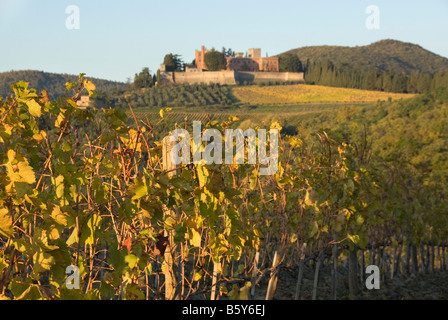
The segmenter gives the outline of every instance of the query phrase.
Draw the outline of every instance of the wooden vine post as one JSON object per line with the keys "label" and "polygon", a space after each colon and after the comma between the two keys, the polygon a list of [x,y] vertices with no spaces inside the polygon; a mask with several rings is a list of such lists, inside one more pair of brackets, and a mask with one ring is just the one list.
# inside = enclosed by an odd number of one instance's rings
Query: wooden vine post
{"label": "wooden vine post", "polygon": [[293,299],[298,300],[300,299],[301,285],[303,276],[303,272],[305,259],[305,253],[307,245],[307,244],[308,243],[304,242],[301,247],[299,259],[300,259],[299,266],[299,270],[297,282],[296,287],[295,298]]}
{"label": "wooden vine post", "polygon": [[257,249],[254,260],[254,266],[252,274],[251,287],[251,293],[252,299],[255,295],[256,285],[257,276],[258,272],[258,267],[260,255],[260,253]]}
{"label": "wooden vine post", "polygon": [[279,262],[278,264],[279,259],[277,250],[275,252],[273,260],[273,261],[271,274],[266,295],[266,300],[273,300],[273,299],[276,289],[278,277],[278,268]]}
{"label": "wooden vine post", "polygon": [[[175,250],[173,236],[172,232],[165,231],[164,237],[168,237],[169,241],[164,254],[165,266],[164,270],[165,280],[165,300],[179,300],[179,296],[176,292],[177,285],[177,281],[174,263],[174,256]],[[163,170],[168,171],[168,175],[170,178],[178,175],[178,170],[172,170],[177,167],[173,162],[171,156],[171,151],[173,147],[178,142],[174,141],[170,141],[170,136],[168,136],[163,139],[162,146],[162,158]],[[164,217],[171,216],[176,219],[176,214],[174,210],[164,207]]]}
{"label": "wooden vine post", "polygon": [[217,296],[217,291],[220,292],[217,289],[217,283],[219,275],[220,263],[214,262],[214,265],[212,279],[211,298],[209,299],[214,300],[216,300]]}

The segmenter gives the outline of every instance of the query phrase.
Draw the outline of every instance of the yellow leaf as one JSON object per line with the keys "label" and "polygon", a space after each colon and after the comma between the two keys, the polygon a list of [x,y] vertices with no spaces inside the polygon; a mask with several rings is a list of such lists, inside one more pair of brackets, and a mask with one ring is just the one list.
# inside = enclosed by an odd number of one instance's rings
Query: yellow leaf
{"label": "yellow leaf", "polygon": [[277,130],[281,131],[282,127],[277,121],[276,121],[272,122],[272,123],[270,127],[272,129],[279,129]]}
{"label": "yellow leaf", "polygon": [[168,230],[170,230],[174,229],[177,224],[177,222],[173,217],[169,216],[168,216],[165,221],[164,224],[165,224],[165,228]]}
{"label": "yellow leaf", "polygon": [[12,236],[13,232],[12,222],[11,218],[8,213],[9,213],[8,209],[7,208],[4,208],[0,209],[0,235],[10,238]]}
{"label": "yellow leaf", "polygon": [[165,117],[164,116],[164,111],[162,108],[159,113],[161,118]]}
{"label": "yellow leaf", "polygon": [[40,117],[42,113],[41,112],[41,108],[40,104],[36,102],[37,101],[31,99],[26,103],[29,109],[29,111],[31,115],[36,117]]}
{"label": "yellow leaf", "polygon": [[360,239],[359,235],[352,235],[348,234],[348,238],[355,244],[357,244],[360,240]]}
{"label": "yellow leaf", "polygon": [[51,215],[54,220],[59,224],[65,226],[68,224],[67,217],[61,210],[59,206],[55,206],[53,210]]}
{"label": "yellow leaf", "polygon": [[305,204],[311,206],[315,204],[317,199],[317,195],[316,191],[311,188],[309,188],[306,192],[305,200]]}
{"label": "yellow leaf", "polygon": [[14,151],[15,150],[9,149],[7,153],[7,156],[10,163],[13,162],[14,158],[15,160],[16,152]]}
{"label": "yellow leaf", "polygon": [[129,266],[130,269],[133,269],[137,263],[138,261],[138,257],[132,254],[130,255],[125,256],[125,261]]}
{"label": "yellow leaf", "polygon": [[25,182],[29,184],[36,182],[34,172],[31,166],[29,166],[27,161],[25,162],[20,162],[18,165],[18,167],[20,178],[17,182]]}
{"label": "yellow leaf", "polygon": [[203,276],[201,272],[195,272],[194,277],[193,281],[194,280],[195,281],[199,281],[202,277]]}
{"label": "yellow leaf", "polygon": [[50,254],[42,251],[38,251],[33,255],[34,271],[38,273],[47,271],[51,269],[51,267],[55,262],[55,261],[54,257]]}
{"label": "yellow leaf", "polygon": [[96,88],[95,84],[90,81],[86,80],[84,82],[84,87],[89,91],[95,91],[96,89]]}
{"label": "yellow leaf", "polygon": [[201,247],[201,234],[200,236],[199,232],[194,229],[190,229],[190,244],[196,247]]}
{"label": "yellow leaf", "polygon": [[64,195],[64,177],[61,175],[60,175],[54,179],[53,183],[55,186],[56,190],[56,195],[58,199],[62,198]]}
{"label": "yellow leaf", "polygon": [[255,235],[259,238],[263,238],[263,235],[261,231],[256,227],[255,226],[253,230]]}

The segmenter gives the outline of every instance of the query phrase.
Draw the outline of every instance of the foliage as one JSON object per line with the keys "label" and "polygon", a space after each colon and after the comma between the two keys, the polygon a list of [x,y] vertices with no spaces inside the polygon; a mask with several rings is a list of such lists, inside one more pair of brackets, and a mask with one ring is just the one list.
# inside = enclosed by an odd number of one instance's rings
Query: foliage
{"label": "foliage", "polygon": [[165,55],[163,64],[164,63],[166,67],[166,71],[171,71],[169,72],[176,71],[182,71],[183,69],[183,62],[180,55],[170,53],[166,55]]}
{"label": "foliage", "polygon": [[207,52],[204,57],[204,61],[208,71],[218,71],[222,70],[226,68],[227,62],[223,53],[214,50],[210,50],[212,51]]}
{"label": "foliage", "polygon": [[394,40],[382,40],[366,46],[347,47],[339,46],[314,46],[304,47],[287,51],[286,53],[291,53],[297,55],[301,61],[318,62],[331,61],[336,65],[340,65],[347,64],[355,68],[362,66],[379,71],[388,71],[394,74],[397,73],[409,74],[413,71],[423,73],[434,74],[441,71],[448,71],[448,59],[435,54],[424,49],[417,45]]}
{"label": "foliage", "polygon": [[221,52],[224,56],[225,57],[235,57],[236,55],[235,51],[234,51],[230,48],[226,49],[224,46],[221,51]]}
{"label": "foliage", "polygon": [[145,107],[155,107],[160,108],[169,107],[184,106],[188,107],[195,106],[224,105],[232,104],[230,88],[219,84],[213,84],[209,85],[203,84],[182,84],[178,85],[158,86],[141,91],[134,91],[125,95],[113,97],[110,101],[110,106],[128,108],[127,100],[136,108]]}
{"label": "foliage", "polygon": [[135,74],[134,81],[134,87],[138,89],[151,87],[154,85],[153,78],[150,73],[149,68],[146,67],[142,69],[142,70],[139,74]]}
{"label": "foliage", "polygon": [[[210,292],[213,265],[217,265],[223,281],[219,283],[219,294],[232,298],[247,299],[249,284],[246,284],[254,251],[265,252],[267,257],[277,250],[282,260],[293,248],[306,243],[312,248],[311,256],[326,249],[336,240],[341,246],[362,248],[375,243],[446,243],[448,226],[446,190],[436,179],[427,181],[406,162],[385,161],[379,154],[371,155],[367,134],[353,133],[358,141],[342,140],[337,136],[318,129],[304,139],[294,136],[280,136],[278,172],[271,176],[260,176],[259,165],[241,164],[220,165],[190,164],[177,168],[178,175],[173,177],[161,165],[162,142],[152,138],[156,127],[136,121],[132,127],[123,109],[79,109],[75,103],[82,92],[93,95],[96,87],[81,75],[78,83],[67,83],[68,97],[50,101],[44,91],[39,94],[22,81],[13,85],[14,96],[0,103],[0,297],[19,299],[159,299],[164,286],[160,272],[169,267],[160,249],[168,245],[174,261],[182,266],[178,284],[179,296],[184,299]],[[415,105],[399,102],[396,116],[427,118],[426,106],[440,101],[445,107],[434,106],[435,114],[446,118],[446,93],[413,101]],[[81,288],[67,288],[65,269],[71,265],[78,266],[81,278]],[[222,132],[239,119],[231,117],[226,121],[204,123],[204,129],[212,128]],[[161,122],[170,110],[164,108],[160,112]],[[260,272],[270,271],[269,266],[260,264]],[[271,128],[282,129],[279,123],[272,123]],[[445,132],[444,127],[437,127],[435,132]],[[231,292],[225,285],[234,282]]]}
{"label": "foliage", "polygon": [[[50,73],[39,71],[26,70],[24,71],[13,71],[0,73],[0,97],[5,97],[11,94],[10,89],[11,85],[25,79],[29,82],[32,87],[39,91],[46,90],[50,98],[54,99],[60,96],[64,96],[66,93],[64,89],[65,83],[76,81],[78,77],[75,75],[61,74]],[[97,92],[112,94],[115,92],[121,92],[127,88],[127,85],[124,83],[106,80],[91,78],[95,83],[97,88]]]}
{"label": "foliage", "polygon": [[282,72],[301,72],[303,71],[302,64],[298,56],[290,53],[288,53],[279,56],[279,71]]}
{"label": "foliage", "polygon": [[318,61],[312,63],[308,63],[305,73],[305,79],[307,83],[329,86],[355,88],[369,90],[377,90],[389,92],[405,93],[409,92],[416,93],[421,93],[438,88],[448,88],[448,71],[440,72],[433,76],[429,74],[414,71],[409,75],[387,71],[383,71],[366,67],[356,67],[348,64],[336,65],[332,62],[327,60],[322,62]]}

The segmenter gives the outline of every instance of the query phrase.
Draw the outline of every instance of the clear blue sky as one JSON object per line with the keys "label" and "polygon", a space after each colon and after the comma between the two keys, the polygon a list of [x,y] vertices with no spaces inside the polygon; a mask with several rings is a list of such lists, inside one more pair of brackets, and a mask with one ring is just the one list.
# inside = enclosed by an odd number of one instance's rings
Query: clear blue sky
{"label": "clear blue sky", "polygon": [[[370,0],[335,1],[267,0],[229,0],[225,1],[205,0],[166,0],[162,1],[146,0],[115,1],[111,0],[0,0],[0,71],[32,69],[51,72],[77,74],[83,72],[93,77],[124,81],[147,66],[155,73],[166,53],[179,53],[186,62],[194,60],[194,51],[203,45],[220,49],[224,46],[243,52],[252,47],[262,48],[262,54],[274,55],[293,48],[315,45],[342,45],[347,46],[364,45],[386,38],[415,43],[437,54],[448,57],[448,0],[404,1]],[[380,10],[380,30],[368,30],[364,23],[368,16],[365,12],[367,5],[376,5]],[[68,5],[77,5],[80,10],[80,30],[69,30],[65,27],[68,15],[65,11]]]}

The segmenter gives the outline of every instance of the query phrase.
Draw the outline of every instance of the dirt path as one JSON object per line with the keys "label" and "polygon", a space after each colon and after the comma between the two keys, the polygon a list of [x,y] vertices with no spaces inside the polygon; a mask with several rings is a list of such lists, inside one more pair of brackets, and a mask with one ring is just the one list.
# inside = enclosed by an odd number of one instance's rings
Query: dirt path
{"label": "dirt path", "polygon": [[[356,299],[365,300],[443,300],[448,299],[448,272],[438,271],[430,274],[404,275],[399,275],[391,279],[388,277],[380,283],[380,290],[368,290],[364,288]],[[277,289],[274,299],[279,300],[293,300],[295,294],[297,278],[297,269],[282,268],[279,273]],[[320,270],[321,276],[318,283],[317,296],[318,300],[332,300],[332,284],[331,279],[330,266],[326,266]],[[312,296],[314,269],[307,266],[304,272],[304,278],[302,284],[302,293],[300,299],[305,300],[311,300]],[[348,275],[344,273],[344,270],[340,270],[338,277],[338,299],[346,300],[355,298],[349,296],[348,287]],[[256,291],[255,299],[265,299],[267,283],[263,281]]]}

